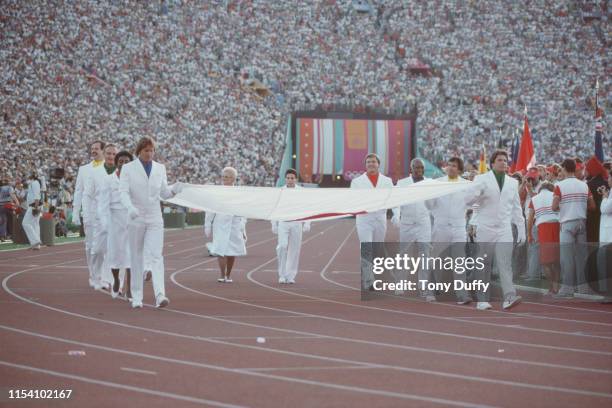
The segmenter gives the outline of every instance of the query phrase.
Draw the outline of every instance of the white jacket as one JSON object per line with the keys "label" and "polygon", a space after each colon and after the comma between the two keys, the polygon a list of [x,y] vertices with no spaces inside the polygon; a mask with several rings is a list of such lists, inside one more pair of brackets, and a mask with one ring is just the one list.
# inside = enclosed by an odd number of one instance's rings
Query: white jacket
{"label": "white jacket", "polygon": [[157,162],[153,161],[150,175],[148,178],[143,165],[139,158],[122,166],[120,177],[119,191],[122,203],[127,209],[136,208],[139,214],[139,218],[147,221],[162,222],[162,214],[160,204],[160,199],[167,199],[173,196],[173,192],[167,183],[166,169],[164,165]]}
{"label": "white jacket", "polygon": [[[473,193],[468,189],[431,200],[430,199],[429,207],[434,218],[434,226],[437,228],[448,226],[457,227],[465,227],[466,223],[466,212],[469,207],[468,203],[472,200]],[[443,182],[450,182],[448,175],[435,180]],[[455,183],[469,183],[469,181],[460,178]]]}
{"label": "white jacket", "polygon": [[246,255],[246,224],[247,220],[243,217],[211,212],[206,212],[205,217],[205,231],[207,235],[212,231],[213,237],[212,246],[209,246],[209,251],[213,254],[221,256],[239,256]]}
{"label": "white jacket", "polygon": [[83,186],[82,207],[84,220],[86,219],[90,222],[101,222],[101,215],[99,212],[99,203],[102,196],[106,184],[106,180],[109,176],[105,169],[103,164],[95,168],[92,167],[88,172],[88,176],[84,181]]}
{"label": "white jacket", "polygon": [[80,166],[77,175],[76,183],[74,192],[73,201],[73,213],[77,214],[81,211],[83,195],[85,181],[89,176],[89,172],[93,167],[93,161],[84,165]]}
{"label": "white jacket", "polygon": [[[393,188],[393,183],[391,179],[381,173],[379,174],[376,187],[373,186],[366,173],[354,178],[351,182],[350,188],[359,189],[370,189]],[[372,221],[376,219],[383,220],[386,224],[386,215],[387,211],[384,209],[370,213],[356,215],[356,223],[360,223]],[[394,215],[399,214],[399,208],[392,208]]]}
{"label": "white jacket", "polygon": [[600,243],[612,243],[612,197],[609,196],[608,198],[604,198],[601,203],[600,208],[601,212],[600,229]]}
{"label": "white jacket", "polygon": [[27,190],[26,201],[28,206],[32,204],[37,200],[40,202],[41,198],[41,189],[39,181],[31,179],[28,182],[28,186]]}
{"label": "white jacket", "polygon": [[478,204],[477,219],[476,225],[492,230],[498,230],[502,231],[507,229],[511,230],[511,224],[515,224],[520,228],[525,228],[525,221],[521,207],[518,189],[518,181],[506,174],[501,192],[493,171],[490,171],[475,177],[474,182],[473,197],[469,200],[468,204]]}
{"label": "white jacket", "polygon": [[119,190],[120,181],[116,171],[104,178],[104,184],[100,186],[101,192],[98,202],[97,213],[99,219],[110,222],[111,218],[111,210],[125,211],[127,215],[127,209],[121,201]]}
{"label": "white jacket", "polygon": [[[400,220],[402,225],[424,224],[423,225],[431,224],[430,215],[428,204],[424,201],[411,204],[400,206]],[[415,183],[411,175],[405,178],[397,181],[397,187],[406,187]],[[424,178],[424,181],[429,179]]]}

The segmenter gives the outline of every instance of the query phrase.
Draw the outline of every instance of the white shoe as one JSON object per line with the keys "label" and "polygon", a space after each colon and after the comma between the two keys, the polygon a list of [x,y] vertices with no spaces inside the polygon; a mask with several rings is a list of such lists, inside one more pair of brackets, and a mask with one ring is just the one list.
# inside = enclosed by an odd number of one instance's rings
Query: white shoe
{"label": "white shoe", "polygon": [[93,280],[91,279],[89,279],[89,286],[92,288],[96,287],[95,286],[95,284]]}
{"label": "white shoe", "polygon": [[279,284],[283,284],[287,283],[287,280],[284,278],[279,278],[278,281]]}
{"label": "white shoe", "polygon": [[111,294],[112,299],[115,299],[119,296],[120,292],[118,291],[116,292],[113,290],[112,289]]}
{"label": "white shoe", "polygon": [[487,310],[492,309],[492,307],[490,303],[488,302],[477,302],[477,307],[476,305],[477,310]]}
{"label": "white shoe", "polygon": [[522,298],[521,296],[513,295],[511,295],[503,302],[502,307],[505,310],[509,309],[514,306],[515,306],[521,302]]}
{"label": "white shoe", "polygon": [[430,302],[436,302],[436,299],[434,295],[427,295],[425,298],[426,302],[432,303]]}
{"label": "white shoe", "polygon": [[95,282],[93,286],[94,290],[99,291],[102,289],[102,285],[98,282]]}
{"label": "white shoe", "polygon": [[457,300],[456,304],[459,305],[466,305],[471,303],[472,301],[472,299],[468,297],[464,298],[462,298]]}
{"label": "white shoe", "polygon": [[295,280],[291,279],[292,280],[287,280],[287,283],[290,284],[295,284]]}
{"label": "white shoe", "polygon": [[217,282],[221,283],[225,283],[226,282],[226,278],[219,278],[218,277]]}
{"label": "white shoe", "polygon": [[156,301],[156,307],[158,308],[162,308],[166,307],[169,303],[169,299],[163,295],[161,295],[161,294],[157,296]]}
{"label": "white shoe", "polygon": [[225,281],[225,283],[231,283],[234,281],[230,278],[226,278]]}
{"label": "white shoe", "polygon": [[556,299],[570,299],[574,297],[574,293],[570,292],[564,291],[559,290],[559,292],[552,295],[553,298]]}
{"label": "white shoe", "polygon": [[132,301],[131,305],[133,309],[139,308],[143,308],[143,304],[142,301],[138,302],[132,300]]}

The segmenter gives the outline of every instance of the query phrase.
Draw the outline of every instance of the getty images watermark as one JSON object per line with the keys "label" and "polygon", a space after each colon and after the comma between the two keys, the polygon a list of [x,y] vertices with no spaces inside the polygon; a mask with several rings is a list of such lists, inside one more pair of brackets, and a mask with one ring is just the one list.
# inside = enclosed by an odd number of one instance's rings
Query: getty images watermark
{"label": "getty images watermark", "polygon": [[572,297],[587,301],[609,301],[612,297],[612,245],[585,244],[541,244],[519,245],[511,242],[409,243],[375,243],[361,243],[361,294],[363,300],[369,300],[378,296],[408,296],[419,297],[429,301],[445,301],[465,304],[472,301],[485,302],[501,300],[518,292],[524,297],[536,298],[545,296],[551,299]]}
{"label": "getty images watermark", "polygon": [[405,254],[396,254],[390,257],[378,256],[372,258],[372,273],[376,276],[371,285],[374,291],[396,290],[405,291],[432,291],[449,293],[451,289],[455,291],[468,290],[476,290],[487,291],[491,283],[478,279],[468,282],[464,279],[454,279],[450,282],[443,282],[431,281],[427,278],[414,280],[404,279],[389,282],[382,279],[381,275],[386,272],[390,272],[396,277],[404,275],[415,275],[419,271],[439,271],[450,272],[463,276],[468,272],[485,270],[486,253],[481,257],[454,257],[426,256],[422,254],[416,258]]}

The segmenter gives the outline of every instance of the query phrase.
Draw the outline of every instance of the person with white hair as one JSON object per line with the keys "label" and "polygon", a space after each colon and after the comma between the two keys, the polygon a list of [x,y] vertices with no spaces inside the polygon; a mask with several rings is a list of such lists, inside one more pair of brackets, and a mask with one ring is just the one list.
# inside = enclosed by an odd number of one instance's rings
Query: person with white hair
{"label": "person with white hair", "polygon": [[[231,274],[235,261],[235,256],[242,256],[246,255],[246,241],[247,239],[245,226],[247,221],[244,217],[208,212],[205,215],[205,223],[204,230],[207,238],[213,237],[213,242],[206,244],[210,254],[218,257],[218,262],[221,276],[216,281],[223,283],[232,283]],[[237,177],[237,170],[231,167],[225,167],[222,171],[222,183],[229,188],[235,184]]]}
{"label": "person with white hair", "polygon": [[[272,221],[272,229],[273,233],[278,235],[278,244],[276,249],[278,261],[278,273],[279,283],[284,284],[294,284],[298,270],[300,253],[302,240],[302,232],[306,232],[310,231],[310,222],[290,221]],[[301,188],[296,185],[297,179],[297,171],[291,168],[286,170],[285,175],[285,179],[286,185],[282,188]]]}
{"label": "person with white hair", "polygon": [[[431,249],[431,238],[432,240],[430,209],[427,207],[428,203],[422,201],[411,204],[400,206],[400,222],[399,229],[402,252],[409,252],[416,256],[421,256],[428,257]],[[410,163],[411,171],[411,175],[397,182],[397,187],[405,187],[426,180],[424,176],[424,161],[418,158],[414,158]],[[426,267],[420,267],[418,271],[418,281],[432,282],[432,271]],[[420,292],[427,302],[432,302],[436,301],[435,294],[431,291],[427,289]]]}
{"label": "person with white hair", "polygon": [[[75,190],[73,201],[72,223],[76,225],[81,225],[81,209],[84,203],[84,188],[87,180],[88,180],[93,169],[97,168],[103,164],[103,149],[105,145],[104,141],[96,140],[89,147],[92,160],[90,163],[80,166],[77,175]],[[96,283],[94,277],[94,268],[92,262],[92,250],[94,242],[94,234],[92,222],[95,218],[95,208],[90,208],[86,212],[84,207],[82,217],[85,239],[86,260],[89,272],[89,286],[95,289],[99,289],[99,283]]]}
{"label": "person with white hair", "polygon": [[176,183],[170,188],[167,183],[166,169],[164,165],[153,160],[155,152],[155,143],[151,137],[142,137],[137,145],[136,152],[138,159],[123,165],[120,176],[119,189],[121,202],[127,209],[129,219],[128,234],[130,252],[132,308],[143,308],[143,277],[145,265],[149,265],[152,272],[152,280],[156,307],[163,308],[169,304],[169,300],[165,295],[163,247],[164,232],[162,214],[160,204],[160,199],[168,199],[181,192],[183,183]]}
{"label": "person with white hair", "polygon": [[[356,215],[356,228],[360,244],[376,242],[384,242],[387,228],[387,221],[386,216],[387,212],[385,209],[369,213]],[[380,158],[374,153],[369,153],[365,159],[366,173],[351,180],[350,188],[357,189],[370,189],[393,188],[393,183],[391,179],[379,172],[380,162]],[[362,289],[369,290],[373,290],[374,276],[366,256],[362,256]],[[394,225],[399,224],[399,211],[395,207],[393,210],[394,215],[393,220]],[[371,250],[371,247],[362,245],[362,250],[367,251]]]}

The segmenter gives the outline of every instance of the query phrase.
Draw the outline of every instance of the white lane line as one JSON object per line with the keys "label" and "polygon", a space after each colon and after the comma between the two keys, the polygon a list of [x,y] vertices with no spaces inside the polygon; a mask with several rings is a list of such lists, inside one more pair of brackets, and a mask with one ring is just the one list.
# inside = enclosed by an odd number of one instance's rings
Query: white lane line
{"label": "white lane line", "polygon": [[[321,319],[364,326],[383,328],[394,330],[429,334],[489,342],[500,343],[555,350],[573,351],[583,353],[611,356],[612,352],[605,351],[546,345],[548,344],[529,343],[507,340],[486,338],[482,337],[463,335],[447,332],[418,329],[408,327],[396,326],[345,319],[322,315],[299,312],[288,309],[281,309],[262,305],[243,302],[232,299],[220,297],[193,289],[180,284],[176,281],[175,276],[185,271],[180,269],[171,275],[171,280],[177,285],[187,290],[207,296],[263,309],[291,313],[319,318]],[[507,325],[486,322],[454,319],[454,318],[414,312],[407,312],[377,307],[356,304],[302,294],[273,287],[265,284],[256,280],[251,276],[262,267],[258,267],[250,271],[247,275],[248,279],[259,286],[264,287],[279,292],[313,300],[371,310],[376,310],[410,315],[414,315],[420,317],[441,319],[447,321],[453,321],[468,322],[474,324],[491,325],[497,327],[509,328]],[[560,332],[542,329],[530,329],[516,326],[512,328],[535,331],[537,332],[542,331],[549,333],[573,336],[601,338],[610,339],[606,336],[601,336],[589,335],[573,332]],[[263,265],[263,267],[275,259],[274,258]]]}
{"label": "white lane line", "polygon": [[281,371],[307,371],[330,370],[358,369],[372,369],[372,367],[363,366],[347,365],[341,366],[316,366],[302,367],[304,366],[296,367],[275,367],[253,368],[243,368],[243,370],[250,371],[258,372]]}
{"label": "white lane line", "polygon": [[[333,361],[346,364],[361,364],[378,368],[388,368],[403,371],[424,373],[438,375],[465,380],[477,380],[499,384],[523,386],[529,388],[543,389],[582,394],[586,393],[591,395],[591,391],[565,389],[561,388],[518,383],[507,381],[475,378],[470,376],[447,373],[433,372],[426,370],[422,370],[405,367],[392,366],[328,357],[314,355],[303,353],[292,352],[247,345],[233,345],[237,347],[278,353],[289,355],[294,355],[328,361]],[[119,326],[184,338],[193,338],[214,343],[228,345],[227,343],[204,339],[172,332],[168,332],[125,324],[118,322],[101,319],[72,312],[39,303],[33,301],[22,297],[12,292],[7,283],[9,279],[24,272],[24,270],[13,274],[3,280],[2,285],[5,291],[25,302],[37,305],[46,309],[53,310],[69,315]],[[322,383],[327,387],[343,389],[347,389],[347,386],[335,384]],[[291,381],[304,382],[304,380],[292,378],[279,377],[278,379],[285,381]],[[411,396],[407,399],[419,399],[426,398],[430,401],[431,397]],[[204,261],[183,269],[190,269],[208,261]],[[275,259],[275,258],[259,266],[259,269]],[[370,390],[377,394],[383,392],[379,390]],[[398,396],[403,394],[392,393],[393,396]],[[358,392],[364,392],[361,388],[357,388]],[[13,330],[23,332],[17,328]],[[464,405],[472,405],[465,403],[460,403]],[[348,386],[348,389],[356,388]],[[186,315],[191,313],[183,312]],[[456,405],[456,402],[450,401]],[[249,324],[240,323],[244,325]]]}
{"label": "white lane line", "polygon": [[128,372],[139,373],[149,375],[157,375],[157,372],[153,371],[137,369],[126,367],[120,367],[120,370]]}
{"label": "white lane line", "polygon": [[[362,340],[355,338],[328,335],[306,331],[294,330],[229,320],[215,318],[209,315],[205,315],[167,308],[168,312],[177,313],[209,320],[217,320],[235,324],[290,333],[310,335],[316,335],[322,338],[384,347],[446,355],[464,357],[471,359],[478,359],[551,368],[568,369],[572,370],[605,374],[612,374],[612,370],[583,367],[551,363],[537,362],[526,360],[503,358],[470,353],[454,352],[445,350],[385,343],[374,341]],[[188,291],[217,299],[252,307],[294,314],[305,317],[322,318],[320,315],[316,315],[254,304],[243,301],[227,298],[196,290],[178,283],[175,277],[180,273],[190,269],[187,267],[172,274],[170,278],[174,284]],[[605,352],[594,352],[584,349],[575,349],[527,343],[513,342],[453,334],[449,336],[486,341],[496,343],[508,343],[539,348],[600,354]],[[402,328],[407,331],[422,332],[429,334],[439,334],[439,332],[425,331],[417,329]],[[385,326],[395,329],[395,326]]]}
{"label": "white lane line", "polygon": [[[193,367],[209,369],[228,373],[232,373],[256,377],[316,386],[352,392],[426,402],[463,407],[489,407],[489,406],[439,398],[367,388],[304,379],[263,373],[236,368],[231,368],[203,363],[166,357],[104,346],[41,334],[7,326],[0,325],[0,328],[32,336],[86,347],[159,361],[179,364]],[[74,315],[88,319],[125,327],[157,332],[187,338],[197,338],[191,336],[140,327],[82,315],[74,314]],[[253,346],[240,346],[244,348],[267,350]],[[346,364],[351,364],[351,362],[338,359],[333,359]],[[385,368],[367,364],[368,367],[377,368]],[[67,314],[73,315],[73,312],[63,311]],[[289,353],[298,355],[301,353]]]}
{"label": "white lane line", "polygon": [[[470,320],[464,320],[452,317],[404,311],[393,309],[369,306],[339,301],[307,295],[272,287],[250,278],[250,274],[246,276],[253,282],[259,285],[279,292],[291,294],[298,296],[335,304],[339,304],[356,308],[384,311],[399,314],[449,321],[467,322],[473,324],[497,327],[506,327],[506,325],[489,322]],[[575,332],[570,332],[529,327],[514,327],[521,330],[563,335],[576,336],[612,340],[612,337],[607,336],[584,334],[578,334]],[[331,263],[351,236],[355,229],[354,227],[336,251],[328,263],[320,272],[321,278],[328,282],[338,286],[345,287],[355,291],[360,291],[360,289],[352,286],[339,283],[326,277],[325,274]],[[612,326],[612,324],[598,322],[568,319],[556,318],[544,316],[530,316],[539,319],[547,319],[564,321],[573,323],[608,326]],[[430,306],[448,306],[456,309],[459,306],[445,304],[441,302],[435,302]],[[493,313],[501,313],[507,316],[508,312],[487,311]],[[513,312],[512,315],[521,316],[521,314]]]}
{"label": "white lane line", "polygon": [[[265,336],[265,339],[270,340],[283,340],[304,339],[320,339],[320,337],[312,335],[306,335],[304,336]],[[222,340],[255,340],[258,338],[255,336],[228,336],[226,337],[201,337],[201,339]]]}
{"label": "white lane line", "polygon": [[13,363],[6,361],[0,360],[0,365],[44,374],[56,377],[64,378],[102,386],[121,389],[151,395],[206,405],[227,408],[245,407],[240,405],[228,404],[211,400],[193,397],[172,393],[153,390],[135,386],[131,386],[82,376],[25,365]]}

